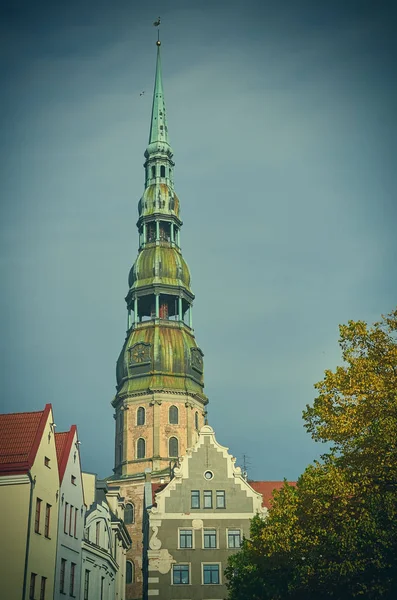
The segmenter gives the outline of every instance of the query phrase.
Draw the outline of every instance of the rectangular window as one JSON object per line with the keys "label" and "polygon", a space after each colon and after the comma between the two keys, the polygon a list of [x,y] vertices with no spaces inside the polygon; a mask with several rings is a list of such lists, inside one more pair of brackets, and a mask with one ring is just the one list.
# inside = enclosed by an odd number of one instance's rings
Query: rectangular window
{"label": "rectangular window", "polygon": [[45,522],[45,537],[48,538],[50,537],[49,532],[50,534],[50,519],[51,509],[51,505],[47,504],[46,503]]}
{"label": "rectangular window", "polygon": [[219,564],[204,564],[203,567],[203,583],[206,584],[219,584],[220,582],[219,571]]}
{"label": "rectangular window", "polygon": [[70,505],[69,523],[69,534],[71,537],[72,533],[72,521],[73,509],[73,505]]}
{"label": "rectangular window", "polygon": [[239,529],[229,529],[228,532],[228,548],[240,548],[241,544],[241,530]]}
{"label": "rectangular window", "polygon": [[84,593],[83,600],[88,600],[89,596],[89,580],[90,572],[89,570],[85,570],[84,583]]}
{"label": "rectangular window", "polygon": [[76,485],[76,477],[73,475],[71,475],[71,483],[74,485]]}
{"label": "rectangular window", "polygon": [[60,593],[65,593],[65,579],[66,563],[66,559],[61,559],[60,578]]}
{"label": "rectangular window", "polygon": [[45,600],[46,582],[47,578],[45,577],[41,577],[41,581],[40,596],[40,600]]}
{"label": "rectangular window", "polygon": [[40,533],[40,522],[41,506],[42,500],[38,498],[36,500],[35,523],[35,531],[36,533]]}
{"label": "rectangular window", "polygon": [[67,533],[67,518],[68,506],[69,506],[67,502],[65,503],[64,520],[64,533]]}
{"label": "rectangular window", "polygon": [[74,595],[75,579],[75,570],[76,564],[72,562],[71,564],[70,575],[69,595],[73,597],[75,594]]}
{"label": "rectangular window", "polygon": [[225,501],[225,491],[223,490],[217,490],[216,493],[216,508],[218,509],[222,509],[226,508]]}
{"label": "rectangular window", "polygon": [[44,458],[44,463],[46,467],[50,468],[50,459],[47,457]]}
{"label": "rectangular window", "polygon": [[200,508],[200,492],[197,490],[192,490],[191,493],[191,508]]}
{"label": "rectangular window", "polygon": [[173,565],[172,578],[172,583],[175,585],[186,584],[190,584],[189,571],[189,564],[183,564],[181,565]]}
{"label": "rectangular window", "polygon": [[99,545],[100,537],[100,523],[98,520],[96,523],[96,544]]}
{"label": "rectangular window", "polygon": [[217,540],[216,529],[204,529],[204,542],[203,547],[206,548],[216,548],[217,546]]}
{"label": "rectangular window", "polygon": [[204,493],[204,508],[212,508],[212,491],[210,490],[205,490]]}
{"label": "rectangular window", "polygon": [[74,536],[76,539],[77,535],[76,533],[77,531],[77,522],[78,510],[79,509],[75,508],[74,523]]}
{"label": "rectangular window", "polygon": [[35,595],[35,591],[36,579],[37,575],[36,574],[32,572],[31,575],[30,581],[29,600],[34,600]]}
{"label": "rectangular window", "polygon": [[193,533],[192,529],[180,529],[179,532],[179,547],[180,549],[185,548],[192,548],[193,546]]}
{"label": "rectangular window", "polygon": [[103,576],[101,579],[100,600],[104,600],[104,585],[105,579]]}

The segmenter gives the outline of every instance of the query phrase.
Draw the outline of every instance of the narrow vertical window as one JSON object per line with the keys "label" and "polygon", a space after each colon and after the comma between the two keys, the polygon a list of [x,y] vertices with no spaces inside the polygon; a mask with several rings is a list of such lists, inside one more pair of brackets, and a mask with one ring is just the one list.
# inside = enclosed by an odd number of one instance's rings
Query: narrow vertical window
{"label": "narrow vertical window", "polygon": [[178,453],[179,447],[178,449],[179,444],[178,443],[178,439],[175,437],[171,437],[169,440],[169,456],[172,457],[178,457]]}
{"label": "narrow vertical window", "polygon": [[104,586],[105,578],[103,577],[101,577],[101,581],[100,596],[100,600],[104,600]]}
{"label": "narrow vertical window", "polygon": [[72,521],[73,509],[73,505],[70,505],[69,525],[69,535],[72,536]]}
{"label": "narrow vertical window", "polygon": [[48,538],[50,537],[50,521],[51,509],[51,505],[47,504],[46,504],[45,523],[45,537]]}
{"label": "narrow vertical window", "polygon": [[169,409],[169,423],[172,424],[178,424],[179,420],[179,412],[177,407],[175,406],[171,406]]}
{"label": "narrow vertical window", "polygon": [[212,491],[210,490],[205,490],[204,493],[204,508],[212,508]]}
{"label": "narrow vertical window", "polygon": [[165,177],[166,171],[165,166],[161,165],[160,170],[160,175],[161,177]]}
{"label": "narrow vertical window", "polygon": [[67,533],[67,522],[68,506],[69,506],[67,502],[65,503],[64,516],[64,533]]}
{"label": "narrow vertical window", "polygon": [[216,507],[217,509],[222,508],[220,509],[226,508],[225,499],[225,491],[223,490],[217,490],[216,493]]}
{"label": "narrow vertical window", "polygon": [[151,168],[152,178],[155,178],[156,174],[156,171],[155,166],[152,166]]}
{"label": "narrow vertical window", "polygon": [[134,505],[130,503],[127,503],[125,508],[124,515],[124,523],[126,524],[130,524],[134,523]]}
{"label": "narrow vertical window", "polygon": [[65,591],[65,579],[66,563],[66,559],[61,558],[60,579],[60,593],[62,593],[62,595]]}
{"label": "narrow vertical window", "polygon": [[34,600],[35,594],[35,590],[36,580],[37,574],[32,572],[31,574],[30,583],[29,596],[29,600]]}
{"label": "narrow vertical window", "polygon": [[198,430],[199,428],[199,423],[198,412],[196,412],[195,415],[195,429]]}
{"label": "narrow vertical window", "polygon": [[146,454],[145,445],[145,441],[143,438],[139,438],[137,442],[137,458],[140,459],[145,458],[145,452]]}
{"label": "narrow vertical window", "polygon": [[191,493],[191,508],[200,508],[200,492],[197,490],[192,490]]}
{"label": "narrow vertical window", "polygon": [[78,510],[79,509],[75,508],[74,523],[74,535],[75,539],[77,536],[76,531],[77,533],[77,524]]}
{"label": "narrow vertical window", "polygon": [[42,576],[41,579],[40,597],[40,600],[45,600],[46,582],[47,578]]}
{"label": "narrow vertical window", "polygon": [[100,523],[98,520],[96,523],[96,544],[99,545],[100,539]]}
{"label": "narrow vertical window", "polygon": [[35,529],[34,529],[36,533],[40,533],[40,522],[41,506],[42,500],[38,498],[36,500],[35,523]]}
{"label": "narrow vertical window", "polygon": [[126,584],[130,584],[134,582],[134,563],[131,561],[127,561],[126,564]]}
{"label": "narrow vertical window", "polygon": [[72,562],[71,564],[70,575],[69,595],[73,597],[74,597],[75,593],[74,594],[75,588],[75,570],[76,564]]}
{"label": "narrow vertical window", "polygon": [[89,582],[90,572],[89,570],[85,570],[84,583],[84,595],[83,600],[88,600],[89,598]]}
{"label": "narrow vertical window", "polygon": [[143,407],[139,407],[137,411],[137,425],[140,426],[145,424],[145,408]]}

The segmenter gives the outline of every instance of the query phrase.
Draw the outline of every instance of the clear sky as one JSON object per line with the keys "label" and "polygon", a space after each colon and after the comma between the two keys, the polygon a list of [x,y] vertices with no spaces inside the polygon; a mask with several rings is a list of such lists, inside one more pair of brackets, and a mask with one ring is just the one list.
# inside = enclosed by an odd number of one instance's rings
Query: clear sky
{"label": "clear sky", "polygon": [[228,446],[241,464],[244,453],[249,457],[249,474],[253,479],[294,479],[325,449],[311,441],[303,426],[302,409],[315,398],[314,383],[322,379],[324,370],[340,363],[337,325],[350,319],[373,321],[397,305],[396,105],[396,2],[283,0],[199,1],[70,0],[45,2],[12,0],[1,5],[1,279],[1,408],[3,412],[38,410],[51,401],[59,432],[77,423],[84,468],[105,477],[112,472],[114,428],[111,404],[115,391],[115,364],[125,338],[127,275],[137,253],[137,204],[144,188],[143,155],[148,139],[156,50],[154,20],[161,15],[163,77],[170,138],[175,154],[175,186],[183,207],[182,251],[191,271],[195,301],[193,317],[197,341],[204,353],[206,392],[210,400],[208,417],[220,443]]}

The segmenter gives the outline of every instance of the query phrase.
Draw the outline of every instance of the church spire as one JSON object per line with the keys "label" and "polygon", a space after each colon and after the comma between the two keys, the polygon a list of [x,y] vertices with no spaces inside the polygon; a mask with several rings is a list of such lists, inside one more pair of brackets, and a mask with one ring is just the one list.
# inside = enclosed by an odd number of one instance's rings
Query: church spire
{"label": "church spire", "polygon": [[166,114],[166,109],[165,105],[162,80],[161,59],[161,50],[160,52],[161,43],[159,39],[157,42],[157,57],[155,81],[152,110],[151,122],[149,140],[149,145],[155,142],[164,142],[169,144]]}

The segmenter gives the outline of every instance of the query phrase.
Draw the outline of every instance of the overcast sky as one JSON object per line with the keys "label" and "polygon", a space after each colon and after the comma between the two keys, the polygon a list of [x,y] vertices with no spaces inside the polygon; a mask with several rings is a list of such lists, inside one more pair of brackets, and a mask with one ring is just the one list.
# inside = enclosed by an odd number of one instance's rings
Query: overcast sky
{"label": "overcast sky", "polygon": [[190,1],[78,0],[46,1],[1,1],[1,269],[2,293],[0,297],[2,412],[40,410],[51,401],[59,432],[77,423],[84,469],[106,476],[113,468],[114,422],[110,404],[115,392],[115,364],[125,337],[127,276],[137,253],[137,204],[144,188],[143,154],[148,141],[156,53],[154,20],[161,15],[163,77],[170,137],[176,163],[175,184],[183,208],[182,251],[191,271],[195,300],[193,316],[197,342],[204,352],[206,392],[210,400],[209,420],[219,440],[241,461],[247,455],[252,479],[295,479],[325,448],[313,442],[303,428],[302,409],[315,398],[314,383],[339,363],[338,324],[355,318],[372,322],[397,304],[396,116],[396,19],[394,2],[274,0]]}

